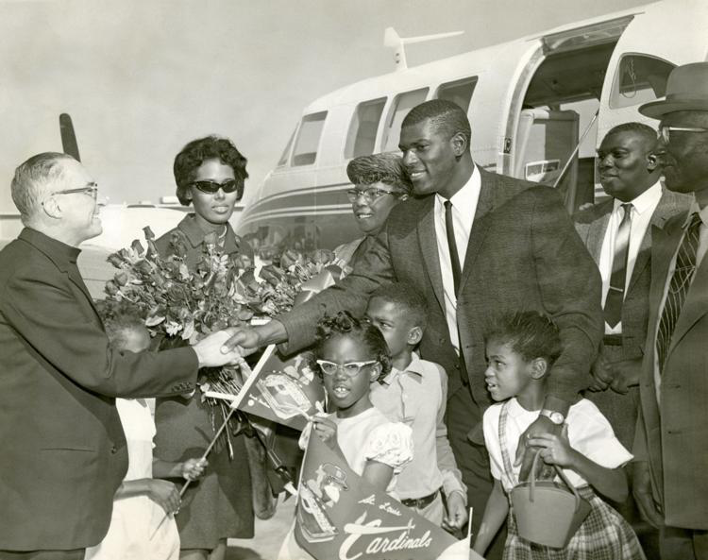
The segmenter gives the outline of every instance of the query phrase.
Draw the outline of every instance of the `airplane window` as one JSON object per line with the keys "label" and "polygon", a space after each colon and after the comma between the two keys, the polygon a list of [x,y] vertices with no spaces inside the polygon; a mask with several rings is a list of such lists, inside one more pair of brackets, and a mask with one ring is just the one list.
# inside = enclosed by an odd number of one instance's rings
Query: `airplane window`
{"label": "airplane window", "polygon": [[669,74],[676,66],[668,62],[648,55],[632,54],[623,57],[620,61],[614,82],[609,104],[612,109],[634,106],[652,101],[664,96]]}
{"label": "airplane window", "polygon": [[291,135],[281,156],[276,165],[279,167],[287,164],[288,158],[290,151],[291,146],[293,142],[297,128],[297,126]]}
{"label": "airplane window", "polygon": [[415,106],[425,101],[428,91],[428,87],[400,94],[396,97],[390,111],[387,125],[384,131],[384,137],[382,143],[382,152],[398,151],[398,145],[400,137],[400,130],[402,121],[410,110]]}
{"label": "airplane window", "polygon": [[352,120],[346,142],[344,157],[348,159],[365,155],[373,154],[375,146],[376,136],[380,119],[386,102],[386,98],[383,98],[360,103],[357,107]]}
{"label": "airplane window", "polygon": [[437,98],[451,101],[457,104],[467,113],[470,103],[477,81],[477,76],[443,84],[438,89]]}
{"label": "airplane window", "polygon": [[324,110],[323,112],[307,115],[303,118],[298,135],[292,159],[292,166],[298,166],[310,165],[315,162],[319,143],[327,114]]}

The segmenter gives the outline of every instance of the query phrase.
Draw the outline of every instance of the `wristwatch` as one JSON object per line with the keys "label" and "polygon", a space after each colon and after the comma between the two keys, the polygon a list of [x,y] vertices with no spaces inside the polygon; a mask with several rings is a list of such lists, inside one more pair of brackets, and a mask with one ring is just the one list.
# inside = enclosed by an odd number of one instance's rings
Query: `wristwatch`
{"label": "wristwatch", "polygon": [[546,409],[542,409],[540,414],[550,419],[554,424],[559,425],[563,424],[565,417],[562,413]]}

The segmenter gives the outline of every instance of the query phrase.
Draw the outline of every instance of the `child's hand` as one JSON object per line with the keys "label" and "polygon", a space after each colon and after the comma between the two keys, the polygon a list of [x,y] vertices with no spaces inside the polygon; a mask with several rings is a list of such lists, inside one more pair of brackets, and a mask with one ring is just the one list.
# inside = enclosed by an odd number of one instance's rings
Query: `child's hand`
{"label": "child's hand", "polygon": [[335,449],[337,446],[336,433],[337,435],[337,428],[335,423],[331,419],[319,416],[315,416],[312,421],[312,429],[325,444],[331,449]]}
{"label": "child's hand", "polygon": [[175,514],[179,512],[181,501],[178,488],[171,482],[160,479],[149,479],[148,488],[148,497],[162,507],[167,514]]}
{"label": "child's hand", "polygon": [[552,465],[557,465],[564,468],[573,468],[577,452],[570,446],[567,434],[567,425],[563,425],[562,431],[560,436],[553,434],[539,434],[530,439],[527,443],[531,446],[542,448],[541,457],[545,463]]}
{"label": "child's hand", "polygon": [[184,479],[192,481],[196,480],[203,476],[208,465],[208,461],[205,459],[197,459],[191,458],[181,464],[181,474]]}

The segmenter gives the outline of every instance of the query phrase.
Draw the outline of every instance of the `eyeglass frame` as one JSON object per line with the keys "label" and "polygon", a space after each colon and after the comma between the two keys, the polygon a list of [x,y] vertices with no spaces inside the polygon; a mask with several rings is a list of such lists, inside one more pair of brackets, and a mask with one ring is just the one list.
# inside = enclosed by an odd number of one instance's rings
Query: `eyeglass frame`
{"label": "eyeglass frame", "polygon": [[[327,360],[316,359],[316,362],[324,375],[333,376],[340,370],[347,376],[352,379],[360,373],[363,367],[379,363],[379,360],[375,360],[356,362],[348,362],[344,364],[340,364]],[[330,373],[328,373],[323,366],[323,364],[333,365],[336,368]],[[357,370],[352,373],[348,372],[345,368],[353,365],[357,366]]]}
{"label": "eyeglass frame", "polygon": [[668,144],[670,141],[670,131],[683,132],[696,132],[694,133],[708,132],[708,128],[694,127],[682,127],[666,125],[660,125],[657,132],[657,136],[664,144]]}
{"label": "eyeglass frame", "polygon": [[[60,194],[74,194],[79,193],[86,194],[92,198],[95,203],[98,199],[98,184],[95,182],[90,182],[84,187],[70,189],[66,189],[57,191],[50,193],[49,197]],[[42,201],[43,206],[45,201]]]}
{"label": "eyeglass frame", "polygon": [[[196,181],[194,181],[189,184],[190,187],[193,187],[203,193],[213,195],[217,193],[221,189],[225,194],[230,194],[236,191],[237,195],[236,202],[240,201],[244,197],[245,186],[243,182],[240,182],[235,179],[228,179],[222,183],[207,179]],[[213,185],[219,185],[214,191],[205,190],[198,185],[201,183],[205,183]],[[232,190],[228,190],[223,187],[232,182],[235,186]]]}
{"label": "eyeglass frame", "polygon": [[85,187],[61,190],[52,192],[51,195],[62,194],[71,194],[78,193],[89,194],[95,200],[97,199],[98,189],[98,184],[95,182],[89,182]]}
{"label": "eyeglass frame", "polygon": [[[350,202],[356,202],[360,196],[364,196],[364,199],[370,204],[375,202],[387,194],[394,195],[405,195],[407,192],[400,190],[394,190],[390,191],[376,187],[370,186],[365,189],[352,188],[345,191]],[[374,199],[369,193],[373,191],[377,193]]]}

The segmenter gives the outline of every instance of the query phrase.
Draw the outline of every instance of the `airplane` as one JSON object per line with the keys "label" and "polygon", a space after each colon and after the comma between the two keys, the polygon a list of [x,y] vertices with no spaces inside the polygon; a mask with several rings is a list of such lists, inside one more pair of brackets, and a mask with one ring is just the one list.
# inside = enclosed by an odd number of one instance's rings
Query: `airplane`
{"label": "airplane", "polygon": [[668,75],[677,65],[706,60],[708,48],[708,3],[703,0],[665,0],[567,25],[544,32],[409,68],[405,60],[405,45],[432,37],[401,39],[393,29],[386,29],[385,45],[395,49],[396,69],[388,74],[359,81],[318,98],[306,107],[276,166],[253,195],[239,220],[237,232],[257,247],[331,248],[360,236],[345,192],[350,186],[345,170],[352,157],[397,150],[401,121],[413,106],[433,98],[453,100],[466,111],[472,125],[471,151],[475,162],[486,170],[555,186],[563,195],[569,213],[603,193],[595,175],[595,148],[609,129],[623,122],[640,121],[656,128],[657,122],[638,114],[637,106],[664,96]]}

